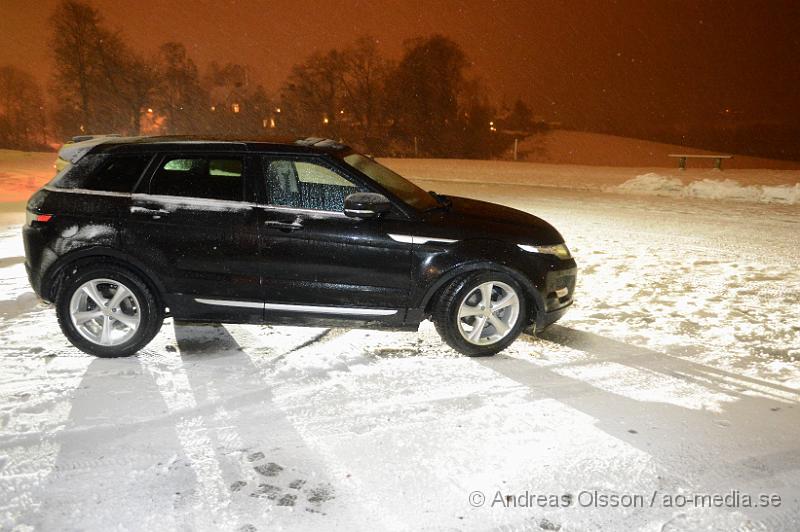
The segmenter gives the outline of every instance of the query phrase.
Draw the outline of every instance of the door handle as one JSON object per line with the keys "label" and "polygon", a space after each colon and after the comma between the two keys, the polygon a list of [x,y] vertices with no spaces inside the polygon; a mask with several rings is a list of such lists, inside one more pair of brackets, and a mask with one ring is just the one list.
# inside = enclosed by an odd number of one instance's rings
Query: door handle
{"label": "door handle", "polygon": [[299,230],[303,228],[302,223],[298,220],[291,222],[269,221],[265,222],[265,226],[269,227],[273,227],[285,232],[289,232]]}

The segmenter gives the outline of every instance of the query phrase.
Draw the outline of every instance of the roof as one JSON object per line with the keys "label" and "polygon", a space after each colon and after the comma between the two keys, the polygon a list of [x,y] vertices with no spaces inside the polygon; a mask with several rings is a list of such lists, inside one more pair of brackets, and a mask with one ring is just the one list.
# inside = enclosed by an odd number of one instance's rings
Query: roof
{"label": "roof", "polygon": [[287,137],[264,137],[248,139],[213,136],[150,136],[124,137],[113,135],[96,136],[76,138],[74,144],[66,144],[62,150],[69,148],[91,147],[93,152],[125,152],[182,150],[183,151],[206,150],[211,148],[222,151],[235,151],[239,150],[254,151],[262,150],[301,153],[337,153],[349,150],[347,146],[332,140],[314,137],[305,138]]}

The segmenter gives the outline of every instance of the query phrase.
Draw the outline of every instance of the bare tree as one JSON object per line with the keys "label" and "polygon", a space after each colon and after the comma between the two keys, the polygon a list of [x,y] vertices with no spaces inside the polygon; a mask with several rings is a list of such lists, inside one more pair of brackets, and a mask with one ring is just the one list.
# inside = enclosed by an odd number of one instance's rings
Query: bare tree
{"label": "bare tree", "polygon": [[343,109],[348,120],[355,130],[355,137],[370,151],[377,149],[386,133],[386,109],[385,92],[387,77],[391,69],[391,64],[380,55],[375,38],[365,36],[358,39],[353,46],[343,51],[344,66],[341,70],[341,82],[344,88],[343,101]]}
{"label": "bare tree", "polygon": [[305,62],[294,66],[288,79],[281,90],[284,111],[283,115],[293,133],[314,134],[332,137],[339,137],[343,131],[343,118],[340,112],[343,108],[344,92],[342,80],[347,67],[345,59],[340,51],[332,50],[325,53],[316,52],[307,58]]}
{"label": "bare tree", "polygon": [[156,83],[156,74],[148,63],[127,47],[119,33],[104,32],[102,40],[98,42],[94,55],[97,68],[96,88],[98,93],[98,107],[102,109],[105,120],[100,121],[108,130],[139,134],[141,116],[149,100]]}
{"label": "bare tree", "polygon": [[418,137],[422,152],[428,155],[439,156],[453,155],[458,151],[459,137],[459,100],[465,88],[465,70],[468,64],[466,56],[458,44],[444,36],[436,35],[431,37],[411,40],[406,45],[406,50],[391,78],[390,99],[395,126],[393,134],[410,143],[413,137]]}
{"label": "bare tree", "polygon": [[244,128],[244,103],[247,98],[249,89],[249,68],[243,65],[234,63],[222,65],[212,61],[204,78],[205,86],[209,93],[212,112],[210,120],[211,126],[215,132],[230,135],[242,134]]}
{"label": "bare tree", "polygon": [[333,49],[312,54],[303,63],[295,65],[281,92],[284,125],[293,133],[322,135],[335,138],[348,137],[348,141],[366,149],[372,150],[379,146],[386,128],[384,91],[390,63],[380,55],[374,38],[362,37],[351,46],[342,50]]}
{"label": "bare tree", "polygon": [[[62,0],[51,18],[53,26],[52,46],[56,63],[55,84],[62,97],[59,101],[60,108],[57,114],[64,132],[77,131],[85,132],[112,131],[138,133],[141,113],[155,83],[155,78],[147,63],[130,49],[119,32],[110,31],[102,26],[99,12],[89,4],[75,0]],[[78,119],[77,125],[68,121]]]}
{"label": "bare tree", "polygon": [[242,118],[241,130],[243,134],[257,136],[272,128],[270,119],[274,119],[273,106],[272,100],[267,94],[263,86],[259,85],[254,90],[248,91],[245,97],[241,112]]}
{"label": "bare tree", "polygon": [[81,131],[92,129],[93,125],[92,101],[93,97],[91,86],[94,73],[94,60],[96,44],[101,38],[99,12],[88,4],[74,0],[64,0],[57,7],[50,19],[53,26],[53,36],[50,43],[53,50],[56,67],[56,84],[70,97],[76,97]]}
{"label": "bare tree", "polygon": [[0,146],[12,148],[27,149],[39,147],[46,144],[44,104],[40,88],[31,75],[13,66],[2,66],[0,70]]}
{"label": "bare tree", "polygon": [[162,45],[159,50],[158,87],[154,100],[156,107],[166,116],[166,132],[170,134],[186,133],[199,133],[206,129],[206,118],[209,108],[209,95],[201,86],[197,67],[193,60],[189,57],[183,44],[175,42],[169,42]]}

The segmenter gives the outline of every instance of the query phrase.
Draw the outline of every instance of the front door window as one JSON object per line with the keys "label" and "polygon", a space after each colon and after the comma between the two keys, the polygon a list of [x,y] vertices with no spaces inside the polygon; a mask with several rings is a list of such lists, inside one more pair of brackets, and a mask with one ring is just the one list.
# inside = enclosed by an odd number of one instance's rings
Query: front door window
{"label": "front door window", "polygon": [[360,187],[332,168],[316,162],[292,159],[280,159],[265,157],[263,163],[266,184],[270,205],[302,209],[338,212],[343,212],[345,196],[355,192],[368,191],[365,187]]}

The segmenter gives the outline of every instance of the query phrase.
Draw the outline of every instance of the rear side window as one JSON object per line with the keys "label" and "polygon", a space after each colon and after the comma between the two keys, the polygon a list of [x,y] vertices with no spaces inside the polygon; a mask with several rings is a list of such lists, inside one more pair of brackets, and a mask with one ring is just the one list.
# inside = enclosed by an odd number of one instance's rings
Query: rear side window
{"label": "rear side window", "polygon": [[62,170],[53,180],[50,184],[56,188],[71,189],[81,189],[101,191],[130,193],[151,159],[151,155],[124,155],[88,154],[80,159],[77,163]]}
{"label": "rear side window", "polygon": [[244,195],[243,161],[241,157],[169,157],[163,160],[150,183],[150,194],[160,195],[241,201]]}
{"label": "rear side window", "polygon": [[94,172],[87,177],[82,188],[93,190],[101,190],[117,192],[130,192],[138,181],[151,159],[150,155],[131,155],[127,156],[111,156]]}

